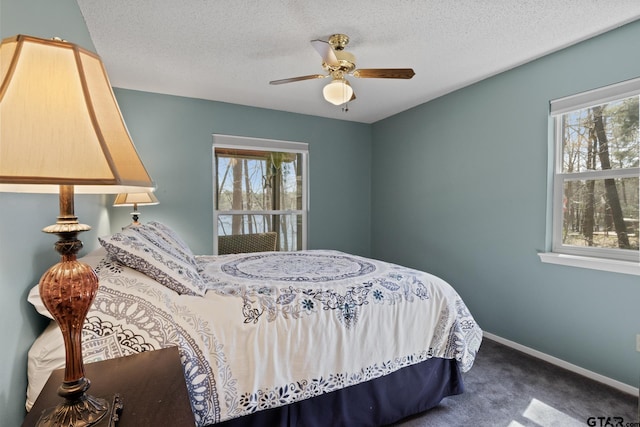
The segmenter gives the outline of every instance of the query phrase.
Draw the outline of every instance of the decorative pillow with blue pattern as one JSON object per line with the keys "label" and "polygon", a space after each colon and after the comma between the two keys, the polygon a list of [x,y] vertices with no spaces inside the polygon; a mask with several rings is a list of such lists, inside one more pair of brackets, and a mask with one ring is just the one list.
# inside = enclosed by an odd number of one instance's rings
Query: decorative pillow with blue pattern
{"label": "decorative pillow with blue pattern", "polygon": [[191,250],[175,232],[165,225],[157,223],[129,227],[118,233],[97,239],[107,252],[123,264],[145,274],[165,286],[180,294],[203,296],[206,290],[206,284],[197,271],[197,264]]}
{"label": "decorative pillow with blue pattern", "polygon": [[150,221],[150,222],[138,225],[144,229],[156,234],[172,246],[174,250],[178,251],[182,257],[192,265],[197,266],[197,264],[195,256],[188,245],[178,233],[165,224],[155,221]]}

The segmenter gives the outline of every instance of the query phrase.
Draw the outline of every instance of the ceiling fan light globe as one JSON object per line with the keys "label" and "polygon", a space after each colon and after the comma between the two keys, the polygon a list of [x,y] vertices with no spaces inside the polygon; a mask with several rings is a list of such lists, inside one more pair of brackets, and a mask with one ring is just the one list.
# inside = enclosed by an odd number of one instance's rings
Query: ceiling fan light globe
{"label": "ceiling fan light globe", "polygon": [[350,85],[346,80],[342,79],[334,79],[323,88],[323,95],[325,100],[335,105],[340,105],[345,103],[349,101],[353,94],[353,90]]}

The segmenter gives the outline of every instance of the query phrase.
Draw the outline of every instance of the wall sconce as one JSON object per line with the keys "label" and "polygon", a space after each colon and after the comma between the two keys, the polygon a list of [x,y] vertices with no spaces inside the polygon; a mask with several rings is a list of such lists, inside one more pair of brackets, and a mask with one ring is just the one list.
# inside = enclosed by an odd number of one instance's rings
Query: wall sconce
{"label": "wall sconce", "polygon": [[151,192],[144,192],[140,193],[121,193],[117,195],[113,205],[115,207],[120,207],[133,206],[133,212],[131,212],[132,218],[132,225],[136,226],[140,224],[138,221],[140,213],[138,210],[138,206],[147,205],[157,205],[159,202],[155,195]]}

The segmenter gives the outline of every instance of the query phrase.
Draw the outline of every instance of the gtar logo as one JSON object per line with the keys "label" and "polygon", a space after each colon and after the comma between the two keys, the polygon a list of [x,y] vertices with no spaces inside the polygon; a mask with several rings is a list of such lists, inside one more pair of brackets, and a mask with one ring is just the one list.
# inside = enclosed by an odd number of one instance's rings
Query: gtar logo
{"label": "gtar logo", "polygon": [[587,422],[588,426],[593,427],[624,427],[623,421],[624,421],[622,417],[588,417]]}

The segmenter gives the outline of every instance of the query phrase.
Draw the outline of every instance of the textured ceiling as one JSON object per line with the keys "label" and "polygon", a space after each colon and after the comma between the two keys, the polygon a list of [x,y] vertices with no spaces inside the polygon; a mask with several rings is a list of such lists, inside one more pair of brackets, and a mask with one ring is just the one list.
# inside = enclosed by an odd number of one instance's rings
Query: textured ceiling
{"label": "textured ceiling", "polygon": [[[374,122],[567,46],[640,18],[640,0],[405,0],[385,1],[363,0],[350,1],[266,0],[77,0],[97,51],[102,58],[114,87],[199,98],[367,123]],[[416,75],[410,80],[370,79],[349,79],[357,95],[347,113],[323,100],[322,88],[329,80],[310,80],[275,86],[268,81],[323,72],[320,57],[309,42],[313,39],[327,39],[332,33],[345,33],[352,39],[346,49],[355,54],[358,68],[414,68]],[[638,41],[629,40],[630,45],[637,46]]]}

